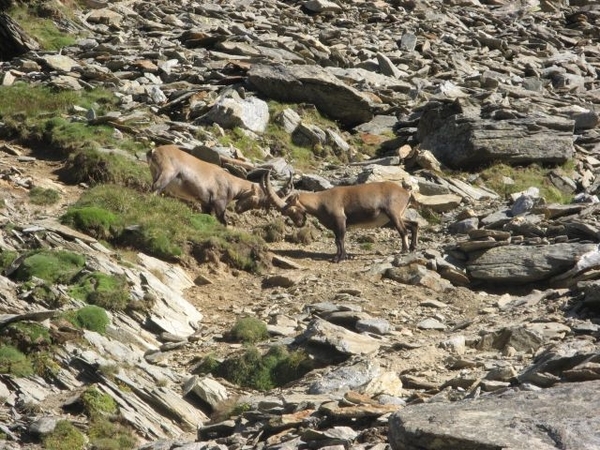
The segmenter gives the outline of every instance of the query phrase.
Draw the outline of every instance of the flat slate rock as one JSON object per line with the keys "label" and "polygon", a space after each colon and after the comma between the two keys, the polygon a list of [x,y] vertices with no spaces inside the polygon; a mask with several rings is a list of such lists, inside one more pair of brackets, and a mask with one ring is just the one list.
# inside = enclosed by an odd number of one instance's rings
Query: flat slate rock
{"label": "flat slate rock", "polygon": [[523,391],[511,391],[496,395],[449,403],[435,403],[415,405],[397,412],[390,417],[389,428],[389,442],[392,449],[415,450],[443,449],[448,450],[494,450],[498,449],[575,450],[600,448],[600,417],[597,413],[597,406],[600,401],[600,381],[570,383],[535,392]]}

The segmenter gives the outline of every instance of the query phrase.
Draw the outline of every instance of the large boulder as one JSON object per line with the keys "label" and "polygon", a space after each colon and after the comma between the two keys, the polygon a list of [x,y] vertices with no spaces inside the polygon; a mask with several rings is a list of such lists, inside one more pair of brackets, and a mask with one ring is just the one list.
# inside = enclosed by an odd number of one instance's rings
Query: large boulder
{"label": "large boulder", "polygon": [[356,89],[346,84],[321,67],[314,65],[254,65],[248,73],[248,81],[257,91],[269,98],[285,102],[313,104],[325,115],[350,127],[369,121],[373,118],[373,113],[370,99]]}
{"label": "large boulder", "polygon": [[517,391],[449,403],[432,403],[411,406],[393,414],[389,422],[389,443],[392,449],[403,450],[430,450],[437,449],[451,450],[534,449],[539,450],[574,449],[600,449],[600,416],[595,412],[600,401],[600,381],[563,384],[537,392]]}
{"label": "large boulder", "polygon": [[439,161],[453,169],[471,169],[492,163],[503,162],[509,164],[550,163],[560,164],[570,159],[574,153],[573,141],[574,121],[566,118],[536,114],[518,114],[508,111],[504,114],[493,114],[484,112],[480,107],[469,104],[467,100],[459,99],[452,102],[432,101],[425,105],[418,126],[417,137],[421,144],[421,148],[432,152]]}

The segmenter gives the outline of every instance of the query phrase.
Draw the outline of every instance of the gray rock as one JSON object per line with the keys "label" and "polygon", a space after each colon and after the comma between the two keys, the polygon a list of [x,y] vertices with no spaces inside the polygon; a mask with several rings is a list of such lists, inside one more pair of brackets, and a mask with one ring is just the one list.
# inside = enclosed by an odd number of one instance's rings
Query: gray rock
{"label": "gray rock", "polygon": [[479,449],[493,449],[497,448],[554,450],[558,446],[567,449],[600,448],[600,416],[588,414],[600,400],[600,380],[582,383],[568,383],[538,392],[506,392],[501,395],[493,395],[450,403],[435,403],[419,405],[404,409],[392,415],[389,421],[389,442],[392,449],[409,450],[443,448],[448,450]]}
{"label": "gray rock", "polygon": [[314,395],[336,393],[356,389],[361,386],[366,384],[380,373],[381,370],[378,365],[365,361],[361,361],[353,365],[338,367],[326,374],[317,381],[313,382],[308,389],[308,393]]}
{"label": "gray rock", "polygon": [[195,375],[187,379],[183,387],[183,396],[187,395],[192,392],[213,408],[214,408],[222,402],[227,399],[229,395],[225,387],[215,379],[208,377],[201,378]]}
{"label": "gray rock", "polygon": [[596,249],[595,244],[564,243],[551,245],[531,247],[527,246],[500,246],[472,255],[466,263],[467,272],[470,278],[495,283],[504,283],[508,282],[516,284],[528,283],[548,279],[572,268],[583,255]]}
{"label": "gray rock", "polygon": [[[574,121],[560,118],[529,118],[505,120],[492,120],[480,117],[478,109],[461,102],[446,103],[431,102],[425,109],[420,121],[417,136],[423,148],[432,152],[441,162],[449,167],[465,169],[493,162],[505,162],[511,164],[542,163],[563,163],[573,156],[573,139]],[[517,148],[513,143],[518,140],[520,144]]]}
{"label": "gray rock", "polygon": [[266,102],[256,97],[251,97],[242,99],[236,91],[231,90],[219,98],[212,108],[199,120],[203,122],[216,123],[225,128],[229,128],[240,127],[256,133],[262,133],[265,131],[269,121],[269,115],[268,106]]}
{"label": "gray rock", "polygon": [[325,70],[318,66],[302,66],[296,65],[280,66],[254,65],[248,73],[248,81],[260,92],[268,97],[287,102],[302,102],[314,104],[324,114],[349,126],[353,126],[369,121],[373,116],[371,104],[368,98],[357,90],[343,83]]}
{"label": "gray rock", "polygon": [[47,435],[53,432],[55,428],[58,421],[61,420],[59,416],[44,416],[32,422],[29,427],[29,432],[40,437]]}
{"label": "gray rock", "polygon": [[329,346],[334,350],[346,355],[352,355],[369,354],[373,353],[379,349],[381,342],[374,339],[368,336],[355,333],[344,328],[330,323],[320,319],[316,319],[310,323],[305,332],[296,339],[297,343],[304,346],[310,345]]}

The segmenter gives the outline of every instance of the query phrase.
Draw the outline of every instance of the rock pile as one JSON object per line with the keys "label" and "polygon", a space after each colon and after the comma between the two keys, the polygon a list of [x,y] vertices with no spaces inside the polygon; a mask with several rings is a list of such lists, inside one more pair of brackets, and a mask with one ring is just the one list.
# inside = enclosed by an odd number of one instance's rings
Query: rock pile
{"label": "rock pile", "polygon": [[[42,405],[61,390],[75,393],[92,381],[116,400],[125,421],[137,430],[145,449],[224,448],[362,448],[369,449],[466,448],[600,448],[597,414],[599,369],[600,235],[598,220],[600,125],[600,6],[591,0],[518,2],[498,0],[330,1],[90,1],[64,28],[89,35],[59,52],[30,51],[0,64],[0,78],[4,87],[19,82],[76,90],[104,86],[120,98],[119,110],[100,117],[93,111],[74,111],[69,119],[105,125],[155,144],[174,143],[206,159],[252,170],[255,164],[243,158],[243,150],[216,146],[214,129],[240,128],[257,141],[271,120],[282,124],[297,144],[315,149],[330,148],[350,161],[346,170],[297,175],[296,188],[316,190],[336,185],[383,180],[405,181],[415,187],[420,204],[444,217],[430,232],[419,253],[378,260],[365,270],[385,286],[386,282],[408,285],[407,292],[427,292],[428,300],[413,302],[411,311],[390,311],[396,322],[366,313],[360,287],[341,291],[297,314],[279,314],[269,328],[275,340],[307,350],[314,358],[336,362],[284,389],[259,395],[170,364],[172,355],[182,347],[203,340],[202,315],[185,299],[184,290],[194,283],[182,270],[141,254],[133,267],[122,267],[99,242],[54,223],[19,218],[16,210],[3,211],[0,221],[18,224],[9,232],[0,231],[2,250],[25,249],[29,242],[85,253],[98,270],[126,276],[135,299],[150,294],[159,300],[147,317],[115,314],[107,337],[85,331],[86,348],[66,342],[56,382],[0,375],[1,447],[21,449],[24,438],[57,421],[56,411],[27,416],[19,412],[24,404]],[[557,189],[577,195],[571,205],[548,204],[531,190],[507,200],[478,183],[475,169],[491,162],[560,164],[572,160],[576,169],[568,176],[557,170],[551,181]],[[4,275],[0,277],[0,327],[15,321],[43,321],[53,315]],[[295,303],[289,292],[310,284],[292,270],[267,280],[267,302],[284,306]],[[318,110],[340,124],[335,130],[308,124],[292,107],[270,118],[267,100],[295,103]],[[208,419],[214,406],[232,398],[248,407],[244,413],[221,421]],[[380,158],[367,159],[350,143],[354,139],[381,146]],[[28,187],[24,174],[2,164],[2,181]],[[282,155],[265,145],[261,148],[267,163]],[[99,370],[108,363],[121,366],[117,374],[109,377]],[[452,176],[454,169],[472,170],[472,176]],[[465,298],[476,312],[470,315],[460,306]]]}

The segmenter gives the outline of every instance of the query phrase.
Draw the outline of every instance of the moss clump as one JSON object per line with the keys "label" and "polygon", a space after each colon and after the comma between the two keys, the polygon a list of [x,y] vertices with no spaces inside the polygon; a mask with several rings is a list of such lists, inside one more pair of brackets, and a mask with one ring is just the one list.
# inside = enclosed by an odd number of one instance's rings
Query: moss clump
{"label": "moss clump", "polygon": [[89,387],[82,393],[81,398],[85,414],[90,418],[95,418],[110,415],[115,415],[118,411],[118,407],[114,399],[109,395],[101,392],[94,386]]}
{"label": "moss clump", "polygon": [[48,50],[57,50],[75,43],[75,37],[70,33],[61,31],[57,26],[56,23],[64,22],[68,17],[67,15],[68,9],[59,2],[41,2],[31,1],[29,2],[18,2],[15,7],[10,9],[10,14],[23,28],[29,36],[33,36],[43,49]]}
{"label": "moss clump", "polygon": [[60,364],[54,359],[53,354],[49,351],[41,351],[30,355],[31,363],[35,374],[47,380],[54,380],[59,373],[61,368]]}
{"label": "moss clump", "polygon": [[125,450],[132,449],[137,447],[137,439],[131,429],[117,422],[111,421],[105,418],[95,418],[90,425],[88,434],[92,448],[95,450]]}
{"label": "moss clump", "polygon": [[107,310],[116,311],[121,311],[126,309],[129,303],[130,297],[128,285],[124,276],[115,276],[96,271],[92,273],[84,275],[81,279],[77,281],[76,285],[70,289],[69,294],[74,297],[85,301],[90,304],[102,307]]}
{"label": "moss clump", "polygon": [[43,205],[51,205],[56,203],[60,200],[60,195],[58,191],[51,189],[47,189],[39,187],[33,187],[29,192],[29,196],[31,203],[42,206]]}
{"label": "moss clump", "polygon": [[228,334],[231,340],[247,343],[255,343],[267,339],[269,335],[266,324],[261,320],[251,317],[247,317],[238,320]]}
{"label": "moss clump", "polygon": [[0,344],[0,373],[9,374],[18,377],[25,377],[33,374],[33,368],[29,359],[20,351],[15,346]]}
{"label": "moss clump", "polygon": [[101,334],[105,334],[107,326],[111,322],[106,312],[103,308],[93,305],[88,305],[76,310],[65,313],[65,318],[74,325],[78,327],[97,332]]}
{"label": "moss clump", "polygon": [[15,272],[15,276],[18,281],[28,281],[35,277],[40,278],[50,283],[68,283],[78,271],[84,267],[85,263],[85,257],[79,254],[61,250],[41,250],[30,254],[24,259],[21,264]]}
{"label": "moss clump", "polygon": [[5,250],[1,250],[3,251],[0,251],[0,272],[4,272],[12,263],[19,256],[17,252]]}
{"label": "moss clump", "polygon": [[85,436],[73,425],[69,422],[65,420],[58,421],[54,430],[43,438],[43,444],[45,449],[50,450],[82,450],[85,448],[86,442]]}
{"label": "moss clump", "polygon": [[313,361],[303,351],[288,351],[284,346],[272,346],[264,356],[254,347],[249,347],[241,355],[225,360],[215,369],[213,373],[241,386],[264,391],[282,386],[303,376],[313,368]]}
{"label": "moss clump", "polygon": [[76,207],[70,208],[66,214],[62,218],[62,222],[80,230],[84,230],[93,237],[100,239],[105,239],[110,238],[117,228],[121,226],[118,216],[105,209],[94,206],[87,206],[85,207]]}

